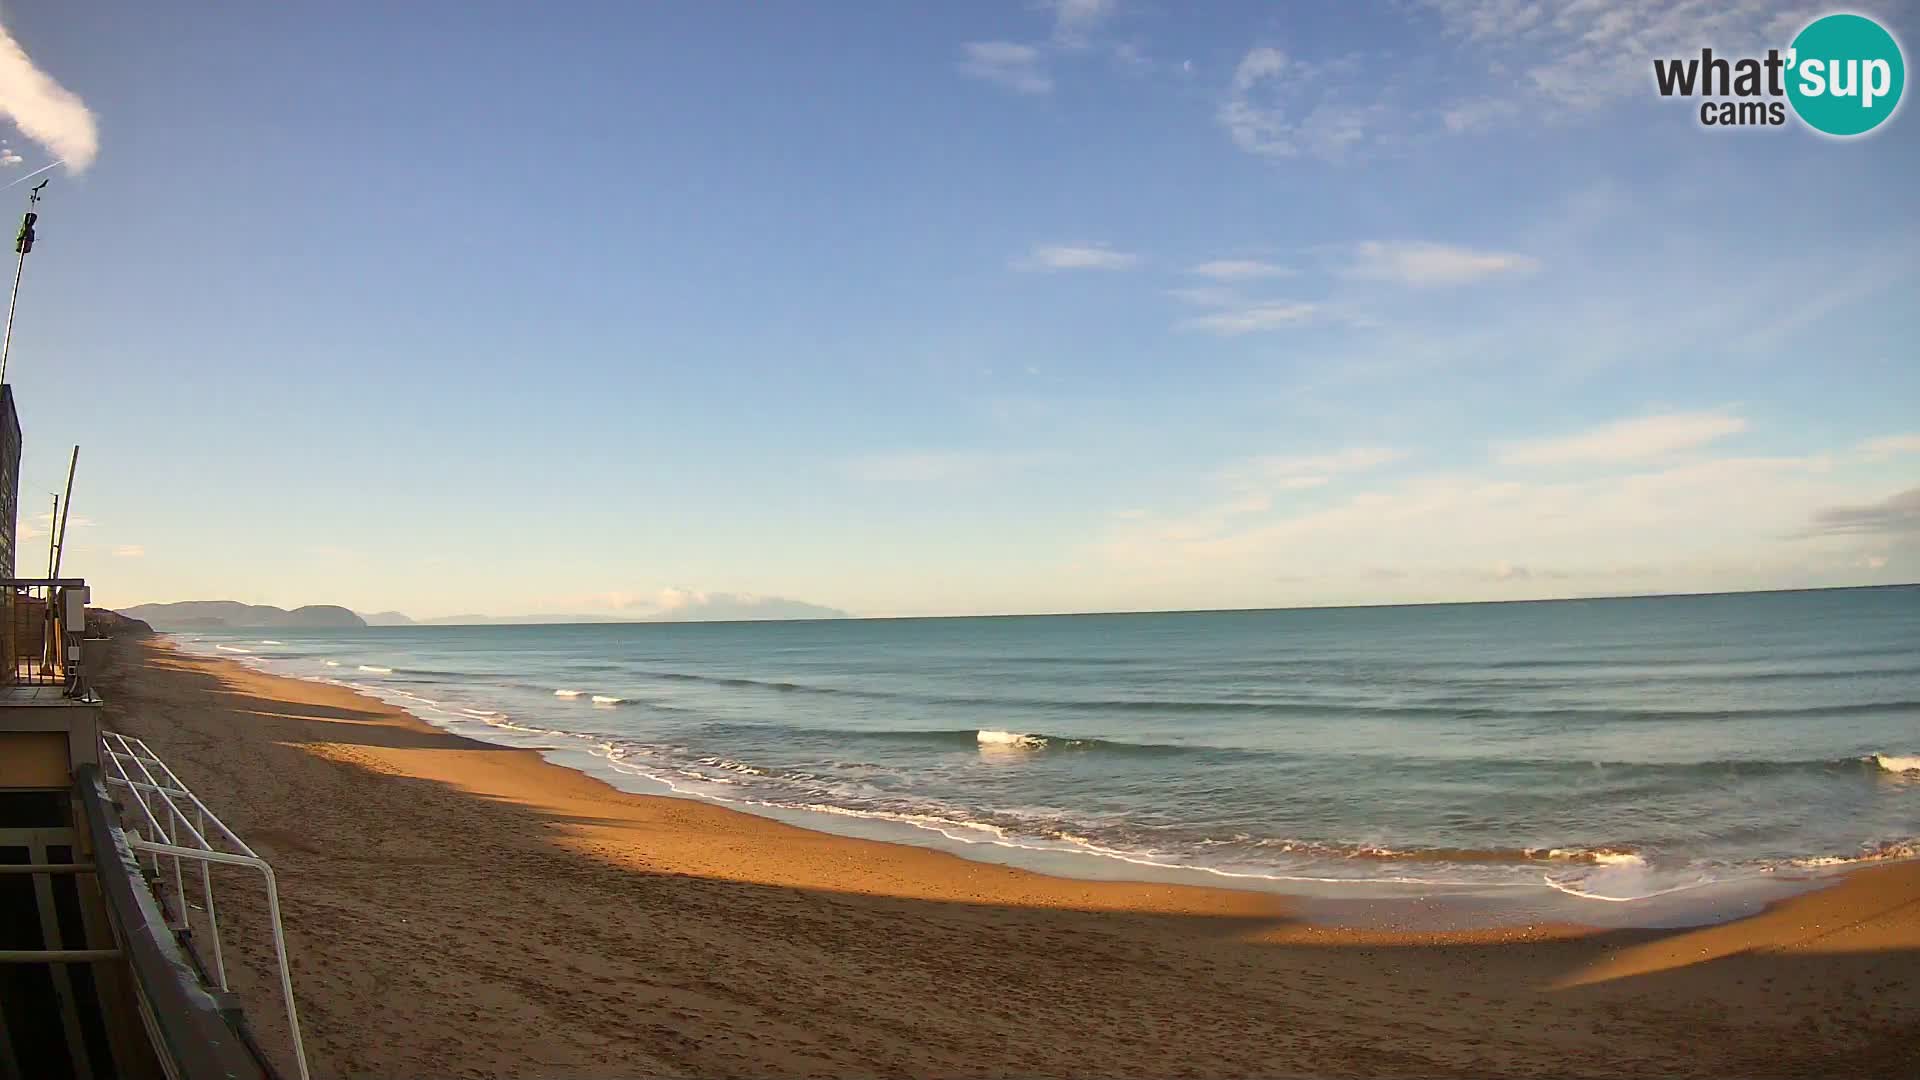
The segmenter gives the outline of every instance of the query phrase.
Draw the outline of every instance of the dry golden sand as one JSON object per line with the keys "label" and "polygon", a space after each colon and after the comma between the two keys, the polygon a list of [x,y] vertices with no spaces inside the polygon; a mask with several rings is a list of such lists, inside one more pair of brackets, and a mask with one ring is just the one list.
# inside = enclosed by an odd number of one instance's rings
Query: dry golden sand
{"label": "dry golden sand", "polygon": [[[905,846],[828,836],[690,801],[630,795],[524,752],[459,739],[346,689],[274,677],[139,640],[114,642],[99,678],[113,726],[146,739],[279,870],[304,1030],[318,1077],[957,1076],[1920,1076],[1920,864],[1878,866],[1739,922],[1693,931],[1589,932],[1570,927],[1435,934],[1321,929],[1299,922],[1285,898],[1236,891],[1064,880]],[[255,888],[240,871],[218,881],[232,967],[263,1044],[284,1045]]]}

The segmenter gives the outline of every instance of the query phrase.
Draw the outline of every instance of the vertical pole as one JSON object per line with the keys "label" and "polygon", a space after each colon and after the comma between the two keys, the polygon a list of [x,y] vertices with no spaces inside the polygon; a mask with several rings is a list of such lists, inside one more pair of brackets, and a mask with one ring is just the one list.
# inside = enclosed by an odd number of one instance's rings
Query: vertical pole
{"label": "vertical pole", "polygon": [[21,251],[18,257],[4,333],[4,338],[0,338],[0,384],[4,384],[7,361],[10,354],[10,343],[15,311],[24,264],[25,252]]}
{"label": "vertical pole", "polygon": [[41,191],[47,186],[48,180],[44,180],[27,192],[29,209],[22,221],[22,226],[16,242],[18,257],[4,333],[0,338],[0,384],[4,384],[6,367],[10,352],[11,333],[25,258],[33,244],[33,227],[38,216],[32,209],[41,199]]}
{"label": "vertical pole", "polygon": [[[198,860],[201,868],[202,888],[205,911],[209,925],[213,956],[220,989],[225,991],[230,989],[224,963],[222,942],[210,876],[211,863],[207,860]],[[205,811],[195,799],[197,827],[204,837],[207,831]]]}
{"label": "vertical pole", "polygon": [[64,542],[68,516],[71,508],[72,490],[77,463],[79,445],[74,445],[71,457],[69,473],[66,484],[64,500],[60,503],[61,509],[57,534],[56,553],[52,566],[50,577],[58,579],[64,554]]}
{"label": "vertical pole", "polygon": [[57,539],[56,527],[60,510],[60,496],[55,492],[49,519],[49,552],[48,571],[49,583],[42,589],[43,607],[41,662],[41,677],[52,675],[55,653],[55,613],[56,599],[51,581],[55,557],[55,547]]}
{"label": "vertical pole", "polygon": [[[67,652],[65,633],[64,591],[51,584],[48,588],[49,604],[60,604],[60,610],[55,611],[51,624],[50,647],[55,657],[54,669],[62,673],[63,681],[68,683],[70,691],[76,688],[73,682],[73,663]],[[59,518],[49,579],[58,580],[63,560],[65,535],[72,499],[72,490],[79,448],[77,444],[73,448],[64,497],[59,503]]]}

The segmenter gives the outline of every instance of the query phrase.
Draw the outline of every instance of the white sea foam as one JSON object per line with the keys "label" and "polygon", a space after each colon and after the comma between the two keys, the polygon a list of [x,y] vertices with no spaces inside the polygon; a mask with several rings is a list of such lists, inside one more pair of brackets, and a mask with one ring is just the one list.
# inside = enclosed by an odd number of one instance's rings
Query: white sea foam
{"label": "white sea foam", "polygon": [[252,650],[245,648],[223,645],[215,645],[216,649],[223,651],[241,654],[250,654]]}
{"label": "white sea foam", "polygon": [[281,645],[284,643],[279,641],[270,639],[263,639],[258,643],[265,645]]}
{"label": "white sea foam", "polygon": [[1556,848],[1548,850],[1547,855],[1548,859],[1588,862],[1604,866],[1645,867],[1647,861],[1641,856],[1632,852],[1613,850],[1560,849]]}
{"label": "white sea foam", "polygon": [[1920,772],[1920,755],[1902,755],[1876,754],[1871,758],[1882,770],[1895,773]]}
{"label": "white sea foam", "polygon": [[1791,860],[1791,865],[1802,868],[1816,868],[1886,861],[1920,858],[1920,838],[1899,841],[1889,841],[1870,846],[1853,856],[1821,856]]}
{"label": "white sea foam", "polygon": [[625,703],[626,699],[621,697],[608,695],[593,695],[591,698],[592,703],[599,705],[617,705]]}
{"label": "white sea foam", "polygon": [[976,732],[977,743],[984,747],[1033,749],[1043,747],[1047,741],[1043,736],[997,730],[982,729]]}
{"label": "white sea foam", "polygon": [[325,666],[330,667],[339,667],[341,666],[340,662],[331,659],[324,661]]}
{"label": "white sea foam", "polygon": [[359,665],[358,670],[362,672],[381,674],[388,674],[392,673],[392,669],[388,667],[369,665]]}
{"label": "white sea foam", "polygon": [[580,697],[584,691],[573,689],[557,689],[553,691],[554,696],[558,697],[571,699]]}

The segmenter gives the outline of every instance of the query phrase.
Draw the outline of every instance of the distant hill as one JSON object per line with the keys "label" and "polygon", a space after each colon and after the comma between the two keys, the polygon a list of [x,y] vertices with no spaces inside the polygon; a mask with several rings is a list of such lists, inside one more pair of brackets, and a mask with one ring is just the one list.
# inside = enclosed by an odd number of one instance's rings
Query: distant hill
{"label": "distant hill", "polygon": [[415,620],[397,610],[371,613],[362,612],[358,613],[368,626],[403,626],[416,625]]}
{"label": "distant hill", "polygon": [[153,632],[152,627],[140,619],[128,617],[120,613],[105,609],[89,607],[85,610],[87,636],[113,638],[150,636]]}
{"label": "distant hill", "polygon": [[230,601],[188,601],[178,603],[140,605],[119,610],[121,615],[144,621],[159,631],[203,629],[292,629],[299,628],[330,629],[366,627],[368,623],[349,609],[333,605],[311,605],[289,610],[267,605],[248,605]]}

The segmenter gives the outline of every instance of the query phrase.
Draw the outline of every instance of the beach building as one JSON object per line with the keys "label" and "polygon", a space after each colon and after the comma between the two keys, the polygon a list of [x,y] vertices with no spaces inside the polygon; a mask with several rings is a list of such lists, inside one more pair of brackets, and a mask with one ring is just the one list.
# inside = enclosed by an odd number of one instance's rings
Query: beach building
{"label": "beach building", "polygon": [[55,1080],[70,1077],[264,1080],[277,1075],[230,994],[216,892],[241,887],[266,888],[297,1073],[305,1077],[271,870],[144,743],[102,729],[103,702],[88,683],[89,593],[82,577],[17,577],[32,555],[17,549],[21,432],[11,386],[0,385],[0,649],[0,946],[0,1080]]}

